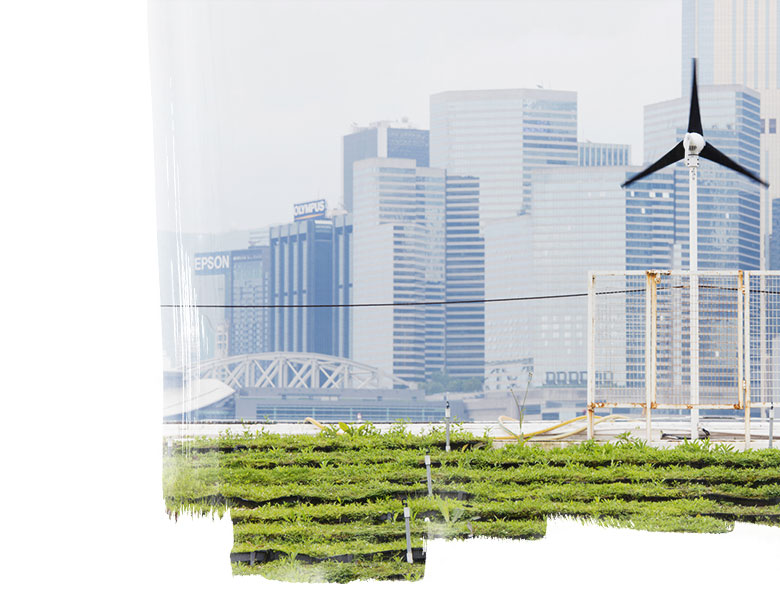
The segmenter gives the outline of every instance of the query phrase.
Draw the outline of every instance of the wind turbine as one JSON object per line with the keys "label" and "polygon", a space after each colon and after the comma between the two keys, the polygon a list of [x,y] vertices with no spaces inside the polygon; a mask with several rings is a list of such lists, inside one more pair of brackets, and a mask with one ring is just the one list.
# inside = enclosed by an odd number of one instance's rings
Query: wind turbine
{"label": "wind turbine", "polygon": [[689,171],[689,255],[690,289],[691,390],[690,404],[694,407],[691,412],[691,439],[698,439],[699,405],[699,343],[698,290],[698,235],[697,172],[700,156],[746,176],[768,188],[768,184],[724,154],[704,139],[698,97],[696,75],[696,59],[693,59],[693,77],[688,127],[684,138],[666,154],[654,163],[622,184],[621,187],[626,187],[643,178],[665,167],[684,159]]}

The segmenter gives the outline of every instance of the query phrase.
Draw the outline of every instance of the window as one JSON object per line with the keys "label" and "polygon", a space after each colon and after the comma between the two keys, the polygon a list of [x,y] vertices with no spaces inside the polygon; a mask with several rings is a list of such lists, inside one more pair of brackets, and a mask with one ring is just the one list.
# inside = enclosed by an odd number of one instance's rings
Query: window
{"label": "window", "polygon": [[772,134],[776,133],[776,118],[775,120],[774,118],[769,120],[769,133]]}

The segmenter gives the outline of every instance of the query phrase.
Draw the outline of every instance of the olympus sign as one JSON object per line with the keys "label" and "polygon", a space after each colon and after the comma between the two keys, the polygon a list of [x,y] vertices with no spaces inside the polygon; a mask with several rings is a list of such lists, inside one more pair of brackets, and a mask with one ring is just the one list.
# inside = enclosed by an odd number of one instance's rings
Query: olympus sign
{"label": "olympus sign", "polygon": [[210,272],[208,273],[226,272],[230,267],[230,255],[226,253],[222,253],[218,254],[211,254],[195,255],[194,268],[196,273]]}
{"label": "olympus sign", "polygon": [[323,199],[297,204],[294,205],[294,221],[314,218],[324,216],[327,208],[326,201]]}

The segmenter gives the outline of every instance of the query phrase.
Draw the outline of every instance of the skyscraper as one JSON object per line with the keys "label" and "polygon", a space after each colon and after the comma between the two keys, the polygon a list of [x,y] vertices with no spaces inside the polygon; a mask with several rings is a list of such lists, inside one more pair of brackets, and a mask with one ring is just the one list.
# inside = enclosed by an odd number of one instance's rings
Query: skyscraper
{"label": "skyscraper", "polygon": [[[768,266],[767,237],[771,232],[771,200],[780,196],[780,131],[777,126],[780,119],[780,8],[778,0],[682,0],[682,92],[685,97],[690,91],[692,59],[698,57],[697,74],[700,85],[744,85],[760,94],[760,175],[771,185],[767,191],[761,191],[761,227],[762,265]],[[702,110],[706,110],[706,105],[702,102]]]}
{"label": "skyscraper", "polygon": [[[327,306],[333,304],[332,250],[333,237],[331,220],[325,219],[310,219],[272,227],[269,233],[271,270],[270,299],[275,308],[269,309],[271,333],[271,350],[278,351],[333,354],[332,308]],[[326,307],[309,307],[305,305],[326,305]]]}
{"label": "skyscraper", "polygon": [[269,349],[269,312],[257,306],[268,303],[269,295],[270,264],[268,247],[254,247],[248,249],[194,254],[194,284],[196,300],[201,321],[201,359],[264,352]]}
{"label": "skyscraper", "polygon": [[485,338],[485,304],[473,301],[484,298],[485,286],[484,266],[485,262],[484,239],[479,230],[479,180],[475,177],[448,175],[446,179],[446,200],[445,204],[446,226],[445,253],[446,257],[445,296],[449,303],[445,307],[445,362],[448,375],[458,379],[482,378],[484,374]]}
{"label": "skyscraper", "polygon": [[231,304],[233,308],[229,309],[230,325],[228,340],[228,355],[254,354],[267,351],[269,347],[269,335],[270,331],[268,310],[259,308],[239,308],[243,306],[257,306],[268,304],[269,296],[270,249],[266,246],[231,252]]}
{"label": "skyscraper", "polygon": [[572,165],[578,165],[577,128],[577,98],[575,92],[534,89],[509,89],[502,90],[448,91],[432,95],[430,99],[431,131],[431,166],[446,169],[449,175],[476,176],[480,181],[480,218],[482,224],[514,216],[530,209],[531,200],[531,174],[534,167]]}
{"label": "skyscraper", "polygon": [[[698,236],[699,268],[704,269],[757,269],[761,267],[760,192],[759,185],[744,176],[704,159],[699,169],[698,182]],[[743,86],[699,86],[699,93],[704,136],[730,157],[753,172],[759,172],[760,148],[760,101],[757,93]],[[646,162],[664,154],[685,136],[689,107],[688,96],[645,106],[644,142]],[[674,173],[675,241],[682,252],[680,262],[671,264],[674,268],[688,268],[688,169],[680,162],[664,171]]]}
{"label": "skyscraper", "polygon": [[349,212],[353,212],[353,164],[359,160],[376,157],[413,159],[417,167],[429,167],[429,131],[412,128],[407,122],[396,123],[389,121],[372,122],[368,127],[354,127],[353,132],[343,137],[343,206]]}
{"label": "skyscraper", "polygon": [[[373,158],[355,162],[354,169],[353,302],[357,304],[442,302],[445,298],[445,177],[444,170],[420,167],[411,159]],[[382,369],[411,383],[423,383],[429,374],[443,370],[445,358],[445,317],[443,304],[426,305],[361,307],[353,310],[352,345],[354,359]]]}
{"label": "skyscraper", "polygon": [[351,272],[353,227],[351,214],[341,214],[332,216],[332,265],[331,270],[333,281],[333,305],[339,305],[332,310],[332,351],[335,356],[351,357],[351,319],[352,309],[346,305],[350,304],[352,300],[352,285]]}
{"label": "skyscraper", "polygon": [[535,371],[534,384],[538,386],[584,386],[586,366],[587,298],[578,295],[587,291],[588,270],[624,270],[628,261],[630,243],[627,238],[626,191],[619,187],[626,175],[626,167],[613,167],[570,167],[539,169],[533,174],[533,209],[531,213],[493,224],[486,229],[486,296],[491,297],[520,297],[561,296],[557,298],[488,304],[486,308],[486,359],[490,370],[505,364],[504,372],[510,373],[514,364],[519,370],[531,365]]}

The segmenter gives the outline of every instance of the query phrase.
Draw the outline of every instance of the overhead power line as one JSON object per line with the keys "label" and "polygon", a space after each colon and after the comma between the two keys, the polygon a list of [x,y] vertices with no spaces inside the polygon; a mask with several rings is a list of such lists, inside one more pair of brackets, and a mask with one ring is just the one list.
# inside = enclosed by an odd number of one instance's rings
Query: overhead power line
{"label": "overhead power line", "polygon": [[[182,308],[186,307],[207,308],[343,308],[366,307],[383,307],[406,306],[466,304],[479,304],[501,302],[540,300],[560,298],[587,297],[588,293],[576,293],[574,294],[565,294],[541,296],[490,298],[465,300],[402,302],[386,303],[357,303],[335,304],[270,304],[248,305],[214,304],[194,304],[190,305],[180,304],[161,304],[161,308]],[[607,292],[610,293],[622,293],[621,292]]]}
{"label": "overhead power line", "polygon": [[[419,306],[440,305],[471,304],[481,304],[503,302],[510,302],[587,297],[588,292],[579,293],[536,296],[489,298],[461,300],[427,301],[383,303],[355,303],[333,304],[260,304],[244,305],[222,304],[161,304],[160,308],[217,308],[244,309],[305,308],[348,308],[371,307]],[[595,292],[595,295],[606,295],[643,292],[645,287],[638,287],[625,289]],[[737,291],[737,288],[715,286],[700,284],[698,288],[719,289],[730,291]],[[660,286],[659,291],[666,289],[688,289],[688,285]],[[778,291],[760,290],[751,290],[751,293],[780,294]]]}

